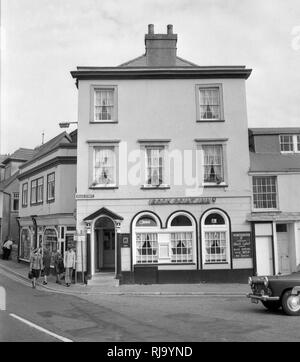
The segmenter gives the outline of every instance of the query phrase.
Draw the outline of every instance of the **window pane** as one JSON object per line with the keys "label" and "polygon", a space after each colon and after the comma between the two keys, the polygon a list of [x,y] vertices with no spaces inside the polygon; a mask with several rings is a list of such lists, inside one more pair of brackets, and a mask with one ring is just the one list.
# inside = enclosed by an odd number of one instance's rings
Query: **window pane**
{"label": "window pane", "polygon": [[253,177],[253,194],[254,208],[259,209],[267,209],[271,208],[273,209],[277,208],[277,197],[276,180],[276,176],[268,176],[264,177]]}
{"label": "window pane", "polygon": [[157,186],[163,183],[163,170],[164,166],[163,153],[163,149],[164,148],[161,147],[157,148],[147,148],[146,151],[146,160],[147,184],[150,185]]}
{"label": "window pane", "polygon": [[280,143],[281,151],[286,152],[293,152],[293,136],[291,135],[281,135],[280,138]]}
{"label": "window pane", "polygon": [[192,240],[192,232],[180,232],[176,233],[171,233],[171,261],[174,263],[189,263],[193,261]]}
{"label": "window pane", "polygon": [[137,250],[136,257],[136,262],[139,263],[156,263],[158,260],[158,248],[157,233],[137,233],[136,236],[136,252]]}
{"label": "window pane", "polygon": [[222,145],[203,145],[202,147],[204,154],[204,182],[217,183],[223,182],[224,181],[223,172],[223,154]]}
{"label": "window pane", "polygon": [[95,93],[95,120],[111,120],[113,119],[112,114],[113,116],[114,98],[114,90],[112,89],[102,89],[100,90],[96,90]]}
{"label": "window pane", "polygon": [[227,262],[227,252],[226,237],[226,233],[225,231],[219,232],[211,231],[213,232],[205,232],[205,247],[206,251],[205,256],[205,262],[208,263],[220,263]]}
{"label": "window pane", "polygon": [[200,108],[200,119],[220,119],[220,97],[219,90],[218,86],[213,88],[200,88],[199,90]]}
{"label": "window pane", "polygon": [[98,185],[108,185],[115,184],[115,153],[113,148],[96,147],[94,154],[94,179],[93,184]]}

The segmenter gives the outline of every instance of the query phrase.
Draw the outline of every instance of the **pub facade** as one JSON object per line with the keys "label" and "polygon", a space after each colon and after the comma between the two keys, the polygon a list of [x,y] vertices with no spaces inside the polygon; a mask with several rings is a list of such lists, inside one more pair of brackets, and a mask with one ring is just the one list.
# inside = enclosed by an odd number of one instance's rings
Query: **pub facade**
{"label": "pub facade", "polygon": [[212,281],[217,282],[242,282],[253,274],[253,248],[251,225],[246,218],[251,211],[251,187],[248,173],[250,165],[248,146],[248,134],[245,83],[252,71],[244,66],[199,66],[177,56],[177,34],[173,33],[173,25],[168,25],[166,34],[155,34],[154,26],[150,24],[145,39],[145,54],[116,67],[80,67],[71,72],[78,89],[78,144],[76,210],[77,230],[78,272],[85,271],[90,278],[101,272],[110,270],[121,283],[155,283]]}

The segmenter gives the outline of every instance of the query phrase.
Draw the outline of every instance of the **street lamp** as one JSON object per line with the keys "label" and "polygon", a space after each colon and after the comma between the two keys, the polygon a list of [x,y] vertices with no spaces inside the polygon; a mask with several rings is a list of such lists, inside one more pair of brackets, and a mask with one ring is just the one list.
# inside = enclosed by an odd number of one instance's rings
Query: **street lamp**
{"label": "street lamp", "polygon": [[76,121],[72,122],[60,122],[59,124],[60,128],[67,128],[71,125],[69,124],[78,124],[78,122]]}

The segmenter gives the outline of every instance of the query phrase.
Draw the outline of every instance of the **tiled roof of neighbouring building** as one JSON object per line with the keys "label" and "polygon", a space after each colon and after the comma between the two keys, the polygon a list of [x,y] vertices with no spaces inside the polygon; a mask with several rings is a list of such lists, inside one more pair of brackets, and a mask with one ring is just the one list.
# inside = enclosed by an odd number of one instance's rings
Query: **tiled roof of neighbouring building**
{"label": "tiled roof of neighbouring building", "polygon": [[250,152],[250,172],[294,172],[292,171],[300,172],[300,154],[291,154],[269,153],[271,154],[263,153],[258,153]]}

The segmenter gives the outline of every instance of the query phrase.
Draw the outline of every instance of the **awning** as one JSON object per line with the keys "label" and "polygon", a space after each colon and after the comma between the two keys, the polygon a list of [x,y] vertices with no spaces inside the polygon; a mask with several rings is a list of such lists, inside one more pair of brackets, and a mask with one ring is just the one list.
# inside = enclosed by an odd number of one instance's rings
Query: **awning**
{"label": "awning", "polygon": [[293,222],[300,221],[300,212],[260,212],[256,213],[252,213],[247,215],[247,221],[254,222],[268,221],[268,222],[272,221],[277,222]]}

